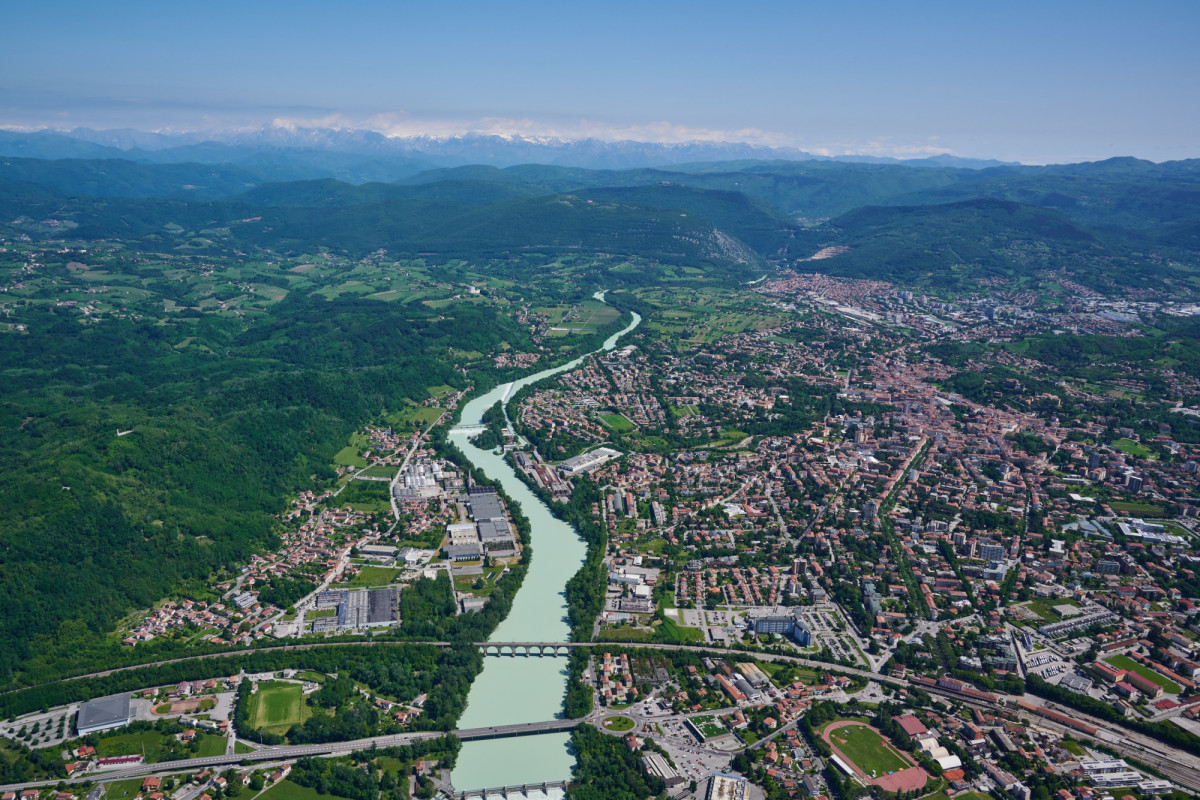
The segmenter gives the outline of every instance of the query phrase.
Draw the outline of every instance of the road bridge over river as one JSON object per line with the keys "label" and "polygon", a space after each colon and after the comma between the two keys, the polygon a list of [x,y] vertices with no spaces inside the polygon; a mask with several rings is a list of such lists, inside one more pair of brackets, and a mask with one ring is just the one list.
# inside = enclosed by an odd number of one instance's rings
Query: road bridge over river
{"label": "road bridge over river", "polygon": [[[650,650],[684,650],[727,658],[742,656],[763,661],[794,664],[862,678],[898,688],[907,688],[912,685],[906,680],[883,674],[790,655],[737,650],[709,646],[608,642],[478,642],[469,643],[491,657],[551,657],[568,654],[575,648],[626,648]],[[1193,790],[1200,790],[1200,758],[1121,725],[1068,709],[1067,713],[1100,729],[1102,742],[1122,755],[1150,764],[1178,783]],[[373,742],[381,747],[441,734],[435,733],[417,733],[340,743],[263,749],[255,753],[135,767],[141,771],[105,773],[104,778],[143,774],[186,771],[197,761],[195,768],[226,765],[245,759],[255,761],[295,758],[304,755],[340,754],[369,747]],[[1000,697],[997,702],[982,702],[934,687],[922,686],[923,690],[975,706],[1018,714],[1023,714],[1015,705],[1016,698]],[[330,646],[363,646],[386,647],[406,644],[362,641],[288,645],[258,650],[302,651]],[[500,726],[509,731],[498,736],[566,730],[578,723],[566,720],[553,720],[533,726],[555,726],[516,732],[521,726]],[[234,657],[256,651],[249,649],[225,653],[165,660],[144,667],[207,658]],[[126,667],[74,678],[98,677],[140,668]],[[409,642],[443,648],[458,647],[464,643],[438,642]],[[1039,718],[1031,722],[1044,727],[1054,727],[1050,721]],[[1045,703],[1031,693],[1025,699]],[[2,789],[24,788],[28,785],[16,785]],[[1077,738],[1085,735],[1074,731]]]}
{"label": "road bridge over river", "polygon": [[[266,747],[249,753],[233,754],[136,765],[98,772],[90,772],[85,775],[63,781],[69,784],[100,780],[109,781],[155,774],[189,773],[208,768],[223,768],[247,762],[284,762],[303,757],[320,757],[345,755],[355,751],[404,745],[420,740],[435,738],[446,734],[436,731],[399,734],[332,743]],[[494,739],[568,731],[578,726],[582,720],[558,719],[539,722],[454,730],[453,734],[463,741]],[[38,782],[0,785],[0,791],[16,791],[46,785],[46,780]]]}

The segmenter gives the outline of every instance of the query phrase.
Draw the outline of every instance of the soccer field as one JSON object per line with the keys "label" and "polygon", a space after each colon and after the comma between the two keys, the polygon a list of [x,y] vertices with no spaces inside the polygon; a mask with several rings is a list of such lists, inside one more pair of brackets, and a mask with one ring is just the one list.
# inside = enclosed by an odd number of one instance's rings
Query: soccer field
{"label": "soccer field", "polygon": [[603,414],[599,415],[601,420],[610,428],[619,433],[625,433],[635,429],[635,425],[627,418],[623,414],[615,413],[610,414]]}
{"label": "soccer field", "polygon": [[303,723],[309,716],[309,709],[303,700],[302,687],[298,684],[279,682],[260,683],[252,699],[253,704],[250,716],[254,727],[272,733],[283,734],[294,725]]}
{"label": "soccer field", "polygon": [[900,756],[890,744],[886,743],[880,734],[866,725],[849,725],[829,732],[830,742],[858,767],[869,776],[880,776],[910,767],[912,764]]}

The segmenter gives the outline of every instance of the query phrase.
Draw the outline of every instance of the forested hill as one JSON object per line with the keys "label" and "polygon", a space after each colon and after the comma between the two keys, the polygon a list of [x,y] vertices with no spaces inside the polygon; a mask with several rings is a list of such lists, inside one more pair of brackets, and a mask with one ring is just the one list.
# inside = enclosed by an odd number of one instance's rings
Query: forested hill
{"label": "forested hill", "polygon": [[965,281],[981,277],[1016,278],[1052,268],[1091,270],[1095,277],[1110,276],[1130,266],[1131,259],[1121,257],[1120,249],[1106,246],[1098,237],[1060,212],[1000,200],[984,199],[936,206],[896,207],[865,207],[837,218],[816,234],[815,246],[843,245],[850,248],[847,252],[815,263],[819,269],[834,274],[920,284],[963,287]]}
{"label": "forested hill", "polygon": [[42,160],[15,158],[0,159],[0,184],[26,184],[44,187],[66,196],[77,195],[102,198],[118,197],[129,198],[174,197],[203,200],[239,194],[261,182],[254,173],[231,165],[207,165],[192,163],[151,165],[116,159],[84,159]]}
{"label": "forested hill", "polygon": [[[344,183],[309,168],[292,153],[272,171],[234,164],[135,162],[117,158],[52,160],[0,157],[0,263],[5,317],[0,318],[0,492],[0,593],[9,612],[0,621],[0,676],[15,684],[126,656],[112,632],[122,616],[228,568],[271,542],[283,504],[300,489],[328,485],[332,458],[354,431],[430,399],[430,388],[499,380],[496,352],[539,352],[557,360],[579,354],[586,336],[533,341],[529,325],[515,323],[514,308],[580,302],[599,288],[742,283],[776,267],[891,280],[904,285],[977,290],[983,278],[1032,287],[1065,270],[1073,281],[1107,291],[1200,288],[1200,173],[1195,162],[1153,165],[1126,160],[1064,167],[988,169],[820,162],[737,162],[650,169],[594,170],[552,166],[466,167],[411,174],[404,183]],[[808,257],[834,244],[845,251],[813,262]],[[272,183],[274,173],[305,179]]]}
{"label": "forested hill", "polygon": [[1160,164],[1129,158],[1115,158],[1100,162],[1042,167],[1003,167],[976,172],[970,180],[896,196],[887,202],[898,205],[937,204],[983,197],[1006,200],[1059,210],[1082,224],[1134,228],[1200,221],[1200,158]]}
{"label": "forested hill", "polygon": [[[429,386],[466,386],[466,380],[447,355],[456,348],[494,351],[502,341],[526,349],[528,332],[490,306],[458,308],[451,316],[353,299],[332,300],[299,294],[250,319],[211,314],[136,320],[109,319],[85,326],[71,310],[32,307],[16,314],[28,328],[23,335],[0,335],[0,374],[5,382],[0,413],[0,459],[14,467],[0,473],[0,491],[6,499],[0,512],[0,589],[7,611],[0,620],[0,672],[10,680],[71,671],[73,664],[98,663],[121,656],[118,643],[104,635],[132,608],[145,608],[192,581],[203,597],[204,580],[272,542],[285,499],[303,488],[319,488],[332,478],[333,456],[364,422],[428,398]],[[143,283],[151,293],[160,287],[152,278]]]}
{"label": "forested hill", "polygon": [[[396,255],[438,254],[441,258],[489,258],[534,253],[615,254],[726,272],[735,280],[744,279],[761,266],[761,254],[742,239],[743,234],[772,251],[784,245],[792,233],[788,222],[769,209],[756,208],[740,196],[708,197],[695,191],[682,201],[684,208],[655,208],[615,199],[557,195],[479,205],[437,199],[393,198],[344,203],[329,194],[330,187],[305,184],[300,189],[316,205],[288,204],[256,206],[242,200],[197,202],[160,198],[149,199],[68,197],[26,183],[0,193],[0,217],[37,222],[48,218],[70,226],[73,236],[98,241],[121,236],[135,246],[158,250],[183,234],[218,230],[221,239],[233,245],[299,254],[320,246],[351,257],[361,257],[381,249]],[[373,192],[369,187],[344,191],[345,201]],[[261,191],[278,199],[284,190],[266,186]],[[700,214],[687,211],[694,205]]]}
{"label": "forested hill", "polygon": [[[1001,166],[984,169],[813,161],[732,162],[615,170],[540,165],[439,167],[389,183],[350,184],[313,174],[311,180],[270,183],[269,173],[233,164],[158,164],[116,160],[0,158],[0,210],[6,217],[60,217],[84,237],[152,237],[175,225],[190,230],[219,228],[246,246],[298,253],[314,242],[351,256],[382,249],[399,254],[435,253],[464,258],[546,253],[612,253],[729,272],[732,280],[767,261],[808,270],[912,280],[931,286],[958,286],[981,277],[1032,277],[1047,271],[1069,269],[1082,284],[1099,287],[1148,281],[1157,286],[1190,282],[1200,249],[1200,161],[1152,163],[1130,159],[1041,167]],[[848,247],[846,254],[813,263],[803,260],[830,244]]]}

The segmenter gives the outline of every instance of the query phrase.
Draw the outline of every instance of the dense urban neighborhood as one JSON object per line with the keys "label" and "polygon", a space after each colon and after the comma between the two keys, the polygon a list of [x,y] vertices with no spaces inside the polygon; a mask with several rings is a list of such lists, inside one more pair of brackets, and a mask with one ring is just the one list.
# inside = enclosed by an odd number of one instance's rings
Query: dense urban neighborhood
{"label": "dense urban neighborhood", "polygon": [[[391,653],[419,640],[435,662],[464,647],[479,657],[570,659],[567,712],[636,755],[644,780],[675,797],[852,797],[868,791],[900,796],[1085,800],[1191,792],[1200,776],[1196,554],[1200,436],[1194,374],[1121,354],[1136,349],[1138,322],[1190,311],[1168,300],[1106,301],[1085,292],[1049,305],[1042,296],[992,290],[948,301],[886,283],[793,272],[730,295],[704,290],[649,291],[641,298],[663,310],[610,349],[588,356],[575,368],[507,395],[506,414],[488,412],[468,436],[504,457],[532,491],[583,532],[598,560],[584,571],[594,586],[567,588],[573,635],[569,655],[548,643],[452,644],[462,616],[483,616],[498,588],[524,574],[526,537],[538,538],[507,496],[473,469],[445,432],[473,389],[436,388],[405,427],[367,425],[338,456],[332,487],[298,494],[278,520],[278,543],[198,590],[168,597],[128,619],[118,636],[132,650],[166,640],[183,649],[270,648],[285,642],[338,647],[360,635],[383,636]],[[375,677],[367,669],[239,668],[16,714],[0,730],[15,743],[39,748],[41,768],[61,777],[54,798],[76,797],[76,781],[117,798],[201,800],[264,793],[286,799],[314,784],[309,756],[353,751],[378,787],[406,796],[461,795],[451,774],[458,746],[443,738],[447,687],[429,681]],[[1053,371],[1061,347],[1078,347],[1112,336],[1114,369]],[[553,328],[525,305],[518,316],[536,342]],[[38,789],[14,789],[5,797],[31,799]]]}
{"label": "dense urban neighborhood", "polygon": [[504,141],[505,161],[472,161],[488,141],[461,141],[457,155],[404,149],[380,134],[339,151],[334,134],[295,127],[284,144],[178,142],[173,136],[0,131],[0,487],[0,800],[862,800],[1180,800],[1200,794],[1200,296],[1196,163],[1127,159],[1041,166],[946,159],[774,158],[773,151],[677,148],[592,143],[537,165],[553,145]]}

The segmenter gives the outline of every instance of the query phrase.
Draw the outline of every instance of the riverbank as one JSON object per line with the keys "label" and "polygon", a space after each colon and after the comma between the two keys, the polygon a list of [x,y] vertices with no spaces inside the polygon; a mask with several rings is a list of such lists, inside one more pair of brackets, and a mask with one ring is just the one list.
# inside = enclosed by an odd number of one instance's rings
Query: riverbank
{"label": "riverbank", "polygon": [[[485,412],[499,402],[504,406],[510,397],[524,387],[578,367],[587,355],[562,365],[546,370],[519,381],[499,386],[467,403],[448,437],[474,467],[503,488],[529,519],[537,550],[510,613],[493,634],[490,641],[569,641],[571,630],[565,596],[567,582],[577,573],[587,557],[587,545],[573,527],[556,517],[528,487],[502,455],[473,446],[467,429],[479,425]],[[556,658],[524,659],[486,659],[483,672],[475,679],[461,723],[465,728],[560,718],[567,686],[568,660]],[[569,737],[562,733],[513,739],[466,743],[451,780],[458,790],[569,778],[574,759],[568,748]],[[607,339],[599,350],[611,350],[619,339],[641,324],[641,316],[633,312],[630,325]]]}

